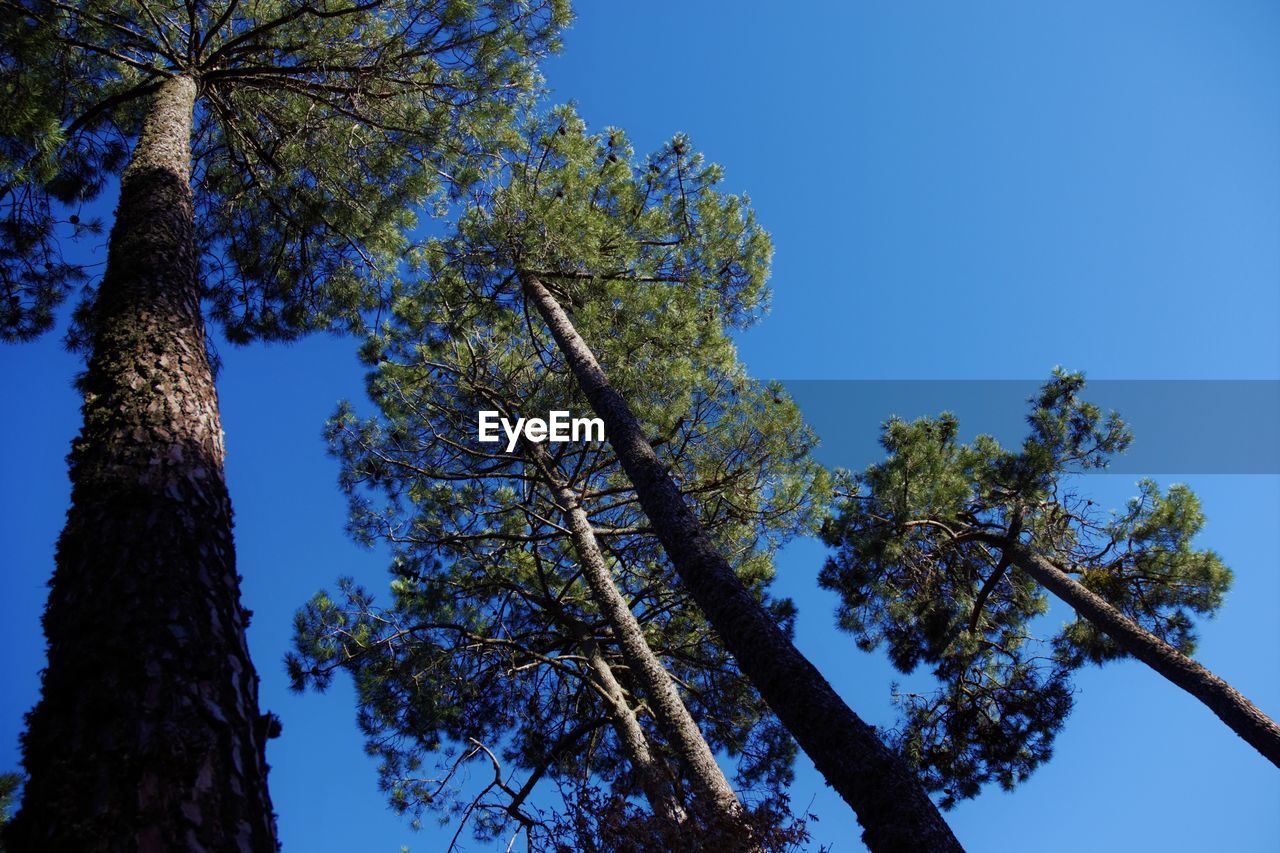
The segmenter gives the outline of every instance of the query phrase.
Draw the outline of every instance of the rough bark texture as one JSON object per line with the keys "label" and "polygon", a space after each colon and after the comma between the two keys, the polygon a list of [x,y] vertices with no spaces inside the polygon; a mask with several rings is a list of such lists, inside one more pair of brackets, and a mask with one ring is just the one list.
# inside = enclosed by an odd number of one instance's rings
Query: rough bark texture
{"label": "rough bark texture", "polygon": [[673,833],[677,833],[686,816],[661,762],[653,753],[648,739],[610,665],[597,643],[585,639],[581,644],[591,670],[593,680],[607,705],[610,720],[653,813],[665,822]]}
{"label": "rough bark texture", "polygon": [[96,309],[96,332],[84,385],[84,425],[70,455],[72,502],[58,549],[44,625],[49,650],[40,701],[30,715],[22,749],[29,780],[7,840],[16,851],[269,851],[277,849],[264,757],[267,722],[256,709],[258,680],[247,653],[233,549],[231,510],[223,473],[224,448],[216,394],[205,345],[189,182],[190,138],[196,83],[189,77],[175,77],[154,95],[132,158],[121,179],[120,197]]}
{"label": "rough bark texture", "polygon": [[1007,548],[1014,563],[1044,587],[1067,603],[1081,616],[1101,629],[1128,653],[1201,701],[1229,727],[1275,765],[1280,767],[1280,726],[1234,688],[1203,666],[1133,622],[1104,599],[1083,586],[1044,557],[1019,544]]}
{"label": "rough bark texture", "polygon": [[875,853],[961,850],[960,845],[907,765],[881,743],[873,728],[858,718],[745,587],[702,528],[669,473],[653,451],[626,401],[618,394],[555,297],[538,278],[526,275],[522,280],[525,293],[542,316],[597,415],[603,420],[607,437],[637,493],[643,509],[685,586],[751,681],[830,784],[851,805],[864,829],[863,840]]}
{"label": "rough bark texture", "polygon": [[587,516],[575,494],[563,485],[556,484],[554,488],[578,561],[596,604],[609,623],[633,678],[644,692],[659,728],[677,754],[693,786],[701,808],[714,812],[706,815],[715,825],[727,828],[742,824],[743,809],[702,734],[686,707],[666,669],[648,644],[642,628],[616,586]]}

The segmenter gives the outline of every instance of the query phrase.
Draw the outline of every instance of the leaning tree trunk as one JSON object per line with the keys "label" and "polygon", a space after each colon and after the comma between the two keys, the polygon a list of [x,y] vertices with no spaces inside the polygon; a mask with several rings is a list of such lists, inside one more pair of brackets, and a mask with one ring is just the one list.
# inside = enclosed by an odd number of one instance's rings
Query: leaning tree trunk
{"label": "leaning tree trunk", "polygon": [[1229,684],[1171,645],[1139,626],[1105,600],[1072,578],[1047,559],[1020,544],[1011,547],[1002,541],[1016,565],[1069,605],[1080,615],[1104,632],[1131,656],[1146,664],[1170,681],[1201,701],[1230,728],[1275,765],[1280,767],[1280,726]]}
{"label": "leaning tree trunk", "polygon": [[93,350],[84,380],[83,428],[70,453],[71,505],[58,548],[44,624],[49,649],[40,702],[30,714],[22,749],[29,779],[8,839],[15,850],[138,851],[205,850],[269,851],[277,848],[264,759],[267,719],[257,713],[258,680],[248,654],[233,551],[231,510],[223,472],[224,447],[214,384],[205,344],[189,182],[190,138],[197,83],[187,76],[168,79],[153,97],[129,165],[123,173],[106,268],[97,299]]}
{"label": "leaning tree trunk", "polygon": [[525,293],[543,318],[597,416],[603,420],[606,433],[658,537],[683,583],[753,684],[834,789],[851,805],[864,829],[863,840],[872,851],[954,851],[962,848],[905,762],[884,746],[873,729],[852,711],[743,584],[709,538],[645,436],[630,407],[612,385],[558,301],[538,278],[527,274],[521,278]]}
{"label": "leaning tree trunk", "polygon": [[607,659],[595,641],[585,638],[579,641],[591,671],[591,677],[604,701],[609,718],[639,784],[655,815],[666,825],[673,836],[677,836],[687,816],[677,797],[660,759],[652,751],[649,740],[627,698],[625,691],[617,680]]}
{"label": "leaning tree trunk", "polygon": [[553,486],[580,567],[596,604],[609,624],[633,678],[645,693],[659,728],[679,758],[692,783],[701,813],[719,832],[738,836],[739,846],[749,845],[749,833],[744,822],[744,810],[697,725],[681,698],[669,673],[647,642],[642,628],[615,584],[586,513],[574,492],[559,482]]}

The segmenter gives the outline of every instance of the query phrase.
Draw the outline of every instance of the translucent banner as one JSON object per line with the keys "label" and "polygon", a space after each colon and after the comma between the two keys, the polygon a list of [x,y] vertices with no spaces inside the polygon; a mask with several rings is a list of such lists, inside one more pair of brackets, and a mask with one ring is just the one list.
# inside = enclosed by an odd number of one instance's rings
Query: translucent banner
{"label": "translucent banner", "polygon": [[[1280,380],[1090,380],[1080,396],[1107,412],[1116,410],[1135,434],[1129,451],[1115,457],[1105,473],[1145,475],[1237,474],[1280,474]],[[909,420],[950,411],[958,417],[962,442],[981,434],[994,435],[1005,447],[1018,447],[1027,433],[1028,402],[1044,383],[1039,380],[782,380],[823,442],[816,456],[825,464],[857,470],[883,457],[878,441],[881,424],[893,415]]]}

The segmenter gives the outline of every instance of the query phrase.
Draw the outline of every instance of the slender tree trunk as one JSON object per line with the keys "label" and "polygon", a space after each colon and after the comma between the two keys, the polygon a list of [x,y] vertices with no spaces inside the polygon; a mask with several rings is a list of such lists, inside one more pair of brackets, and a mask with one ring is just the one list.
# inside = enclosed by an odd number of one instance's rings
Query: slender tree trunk
{"label": "slender tree trunk", "polygon": [[247,651],[233,550],[231,510],[223,473],[224,448],[215,389],[205,346],[189,180],[192,116],[198,84],[184,75],[167,80],[153,97],[130,163],[124,172],[105,274],[97,297],[94,347],[84,381],[83,428],[70,453],[71,505],[58,549],[44,625],[49,648],[40,701],[30,715],[22,749],[29,778],[10,836],[11,849],[23,851],[271,851],[278,846],[266,783],[265,742],[268,721],[257,713],[258,680]]}
{"label": "slender tree trunk", "polygon": [[1104,632],[1131,656],[1146,664],[1170,681],[1201,701],[1231,729],[1275,765],[1280,767],[1280,726],[1249,700],[1219,677],[1163,640],[1140,627],[1104,599],[1083,586],[1047,559],[1020,544],[1010,547],[1002,540],[1001,546],[1006,547],[1017,566],[1069,605],[1079,614]]}
{"label": "slender tree trunk", "polygon": [[592,677],[605,701],[611,722],[653,813],[666,823],[673,835],[678,833],[687,816],[677,797],[660,759],[653,754],[649,740],[627,698],[626,693],[617,680],[607,659],[595,641],[584,639],[579,642],[591,670]]}
{"label": "slender tree trunk", "polygon": [[905,762],[885,747],[873,729],[852,711],[743,584],[704,531],[663,464],[654,453],[628,404],[616,391],[555,297],[537,277],[525,275],[522,282],[526,295],[544,319],[596,414],[604,421],[606,433],[660,541],[687,589],[753,684],[834,789],[851,805],[864,829],[863,840],[872,851],[954,851],[962,848]]}
{"label": "slender tree trunk", "polygon": [[641,626],[617,588],[587,516],[574,492],[558,482],[553,487],[579,563],[596,604],[610,625],[629,669],[648,700],[658,726],[678,756],[689,777],[700,804],[714,824],[726,829],[743,826],[743,808],[696,723],[688,711],[669,674],[648,643]]}

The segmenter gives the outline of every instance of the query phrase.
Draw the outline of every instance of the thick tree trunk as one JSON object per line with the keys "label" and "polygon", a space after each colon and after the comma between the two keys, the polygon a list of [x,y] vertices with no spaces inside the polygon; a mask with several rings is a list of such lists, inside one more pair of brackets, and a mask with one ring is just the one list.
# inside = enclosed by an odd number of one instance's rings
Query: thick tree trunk
{"label": "thick tree trunk", "polygon": [[189,183],[190,137],[197,82],[182,76],[168,79],[154,95],[130,164],[123,174],[106,270],[97,298],[94,346],[84,383],[84,426],[70,453],[72,501],[58,549],[44,625],[49,649],[40,702],[30,714],[22,748],[29,779],[8,841],[18,851],[275,851],[274,819],[266,787],[266,720],[257,713],[258,680],[248,654],[233,551],[231,510],[223,473],[224,448],[217,399],[205,345]]}
{"label": "thick tree trunk", "polygon": [[673,835],[677,834],[686,817],[660,759],[654,755],[648,738],[627,698],[626,693],[617,680],[606,657],[594,641],[585,638],[580,643],[591,671],[591,676],[606,703],[610,720],[653,813],[666,823]]}
{"label": "thick tree trunk", "polygon": [[576,495],[562,484],[555,483],[553,487],[581,569],[595,602],[610,625],[632,676],[647,698],[659,728],[677,754],[690,780],[703,815],[724,831],[743,826],[743,809],[696,723],[688,711],[669,674],[648,643],[641,626],[617,588],[586,513]]}
{"label": "thick tree trunk", "polygon": [[706,534],[671,477],[650,446],[627,402],[618,394],[554,296],[538,278],[526,275],[521,279],[526,295],[542,316],[597,415],[603,420],[607,437],[637,493],[642,506],[683,583],[751,681],[830,784],[851,805],[864,829],[863,840],[872,851],[954,851],[962,848],[905,762],[886,748],[869,725],[859,719],[746,588]]}
{"label": "thick tree trunk", "polygon": [[1104,599],[1083,586],[1047,559],[1020,544],[1010,547],[1002,540],[1015,565],[1069,605],[1081,616],[1099,628],[1128,653],[1201,701],[1230,728],[1275,765],[1280,767],[1280,726],[1234,688],[1203,666],[1136,624]]}

